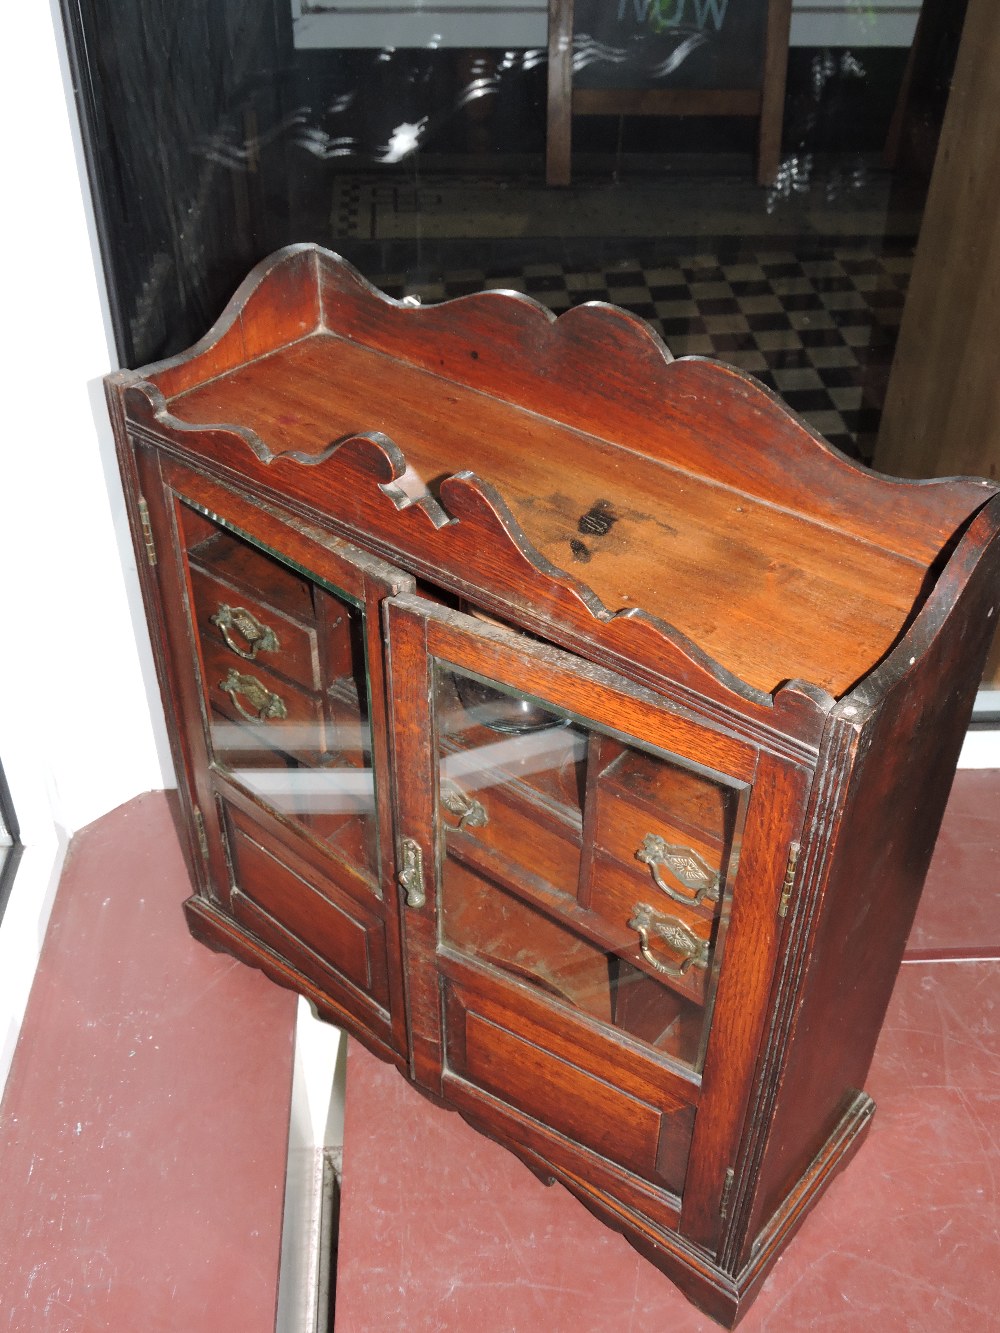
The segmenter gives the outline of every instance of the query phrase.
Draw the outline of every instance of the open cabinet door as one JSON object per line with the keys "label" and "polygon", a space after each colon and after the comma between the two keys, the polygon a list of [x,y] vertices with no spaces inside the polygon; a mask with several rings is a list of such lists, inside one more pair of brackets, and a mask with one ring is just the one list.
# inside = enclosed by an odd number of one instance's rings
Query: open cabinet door
{"label": "open cabinet door", "polygon": [[589,1177],[644,1211],[679,1215],[692,1173],[715,1199],[715,1208],[692,1207],[681,1228],[709,1247],[717,1241],[719,1195],[735,1153],[761,1033],[747,989],[767,993],[779,939],[778,893],[801,813],[803,774],[611,674],[489,622],[404,595],[387,605],[397,805],[397,851],[402,893],[413,1077],[495,1133],[568,1173],[585,1163]]}
{"label": "open cabinet door", "polygon": [[410,577],[274,509],[252,503],[192,467],[137,449],[137,466],[155,549],[163,672],[184,724],[176,728],[178,766],[197,833],[191,859],[200,891],[186,906],[194,930],[207,926],[251,937],[263,970],[309,995],[326,1015],[389,1057],[405,1049],[406,1033],[394,905],[382,902],[382,885],[393,879],[389,759],[384,724],[384,687],[379,607],[381,600],[413,585]]}

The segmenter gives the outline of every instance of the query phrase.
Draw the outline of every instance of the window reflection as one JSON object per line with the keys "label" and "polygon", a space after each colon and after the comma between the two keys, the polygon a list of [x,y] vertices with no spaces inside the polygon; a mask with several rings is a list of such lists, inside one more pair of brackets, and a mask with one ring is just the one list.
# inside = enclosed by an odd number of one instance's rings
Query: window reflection
{"label": "window reflection", "polygon": [[[778,169],[765,190],[755,182],[756,113],[722,115],[689,99],[713,87],[751,96],[760,85],[767,5],[720,0],[576,0],[572,36],[573,87],[584,98],[620,90],[685,95],[684,115],[637,115],[627,107],[574,116],[570,189],[546,187],[549,28],[547,3],[428,6],[361,0],[347,7],[322,0],[227,0],[193,15],[140,0],[123,13],[108,0],[84,0],[70,15],[70,41],[86,70],[84,115],[119,344],[125,364],[140,364],[185,347],[201,336],[252,264],[284,243],[313,239],[342,253],[393,295],[435,300],[492,285],[529,291],[557,311],[587,299],[612,300],[650,320],[675,352],[716,355],[759,376],[843,450],[870,459],[933,150],[962,26],[963,5],[940,6],[903,86],[919,5],[796,6],[787,50],[776,61],[785,87]],[[829,301],[838,292],[861,299],[855,308]],[[898,168],[895,180],[883,169],[883,150]]]}

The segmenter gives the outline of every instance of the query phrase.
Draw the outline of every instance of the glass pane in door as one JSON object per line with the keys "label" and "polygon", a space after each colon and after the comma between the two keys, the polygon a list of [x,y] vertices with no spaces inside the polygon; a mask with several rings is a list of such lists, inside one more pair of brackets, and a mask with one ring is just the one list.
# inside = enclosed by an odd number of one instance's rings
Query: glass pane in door
{"label": "glass pane in door", "polygon": [[532,881],[538,891],[575,899],[580,872],[586,779],[587,731],[564,715],[457,670],[438,669],[435,706],[440,752],[440,804],[443,827],[472,839],[499,865],[508,865],[510,874]]}
{"label": "glass pane in door", "polygon": [[376,868],[376,820],[364,637],[364,614],[352,599],[195,510],[185,515],[193,618],[200,647],[211,744],[216,766],[375,882]]}
{"label": "glass pane in door", "polygon": [[440,821],[444,845],[441,874],[441,943],[552,1000],[622,1032],[697,1072],[701,1067],[737,862],[748,789],[503,686],[438,662],[435,672]]}

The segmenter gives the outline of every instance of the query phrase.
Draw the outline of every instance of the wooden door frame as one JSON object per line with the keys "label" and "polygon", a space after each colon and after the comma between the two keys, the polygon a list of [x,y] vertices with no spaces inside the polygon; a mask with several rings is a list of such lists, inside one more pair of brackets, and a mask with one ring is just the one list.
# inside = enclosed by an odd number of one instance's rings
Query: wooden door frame
{"label": "wooden door frame", "polygon": [[551,186],[570,186],[571,177],[572,119],[574,115],[713,116],[749,116],[758,119],[756,183],[765,186],[773,183],[779,170],[792,5],[792,0],[768,0],[761,88],[741,89],[644,89],[573,90],[573,36],[575,0],[548,0],[548,45],[546,183]]}

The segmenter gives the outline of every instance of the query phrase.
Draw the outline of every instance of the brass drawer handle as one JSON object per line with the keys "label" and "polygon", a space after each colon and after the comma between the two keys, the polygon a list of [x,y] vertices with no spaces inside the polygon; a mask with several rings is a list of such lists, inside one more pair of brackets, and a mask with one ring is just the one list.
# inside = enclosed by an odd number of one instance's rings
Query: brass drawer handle
{"label": "brass drawer handle", "polygon": [[[221,603],[218,609],[209,620],[218,627],[226,644],[232,651],[245,660],[254,661],[260,651],[274,652],[279,648],[279,642],[273,630],[261,622],[244,607],[232,607]],[[231,636],[234,629],[246,641],[248,648],[242,646]]]}
{"label": "brass drawer handle", "polygon": [[[655,971],[675,979],[683,977],[691,967],[707,968],[710,953],[709,942],[699,937],[676,918],[657,915],[651,907],[645,904],[637,904],[627,926],[639,934],[641,954]],[[677,966],[671,966],[660,962],[653,954],[649,944],[651,934],[661,940],[681,958]]]}
{"label": "brass drawer handle", "polygon": [[[667,844],[662,837],[651,833],[646,835],[642,845],[635,853],[636,859],[649,867],[652,877],[658,888],[675,901],[688,905],[698,905],[705,899],[714,902],[719,900],[720,878],[692,848]],[[688,893],[681,892],[662,878],[659,869],[660,864],[665,866],[683,887],[692,892]]]}
{"label": "brass drawer handle", "polygon": [[458,828],[471,827],[485,827],[489,821],[488,812],[481,802],[470,797],[451,781],[443,780],[440,789],[440,799],[445,808],[459,819]]}
{"label": "brass drawer handle", "polygon": [[[267,689],[256,677],[239,673],[235,668],[231,668],[223,681],[219,682],[219,688],[229,695],[234,706],[241,716],[252,722],[286,719],[287,715],[287,708],[279,695]],[[245,696],[253,712],[247,710],[240,701],[239,695]]]}

